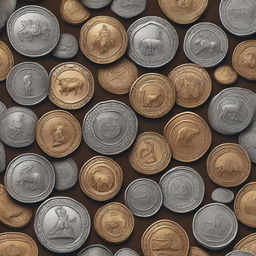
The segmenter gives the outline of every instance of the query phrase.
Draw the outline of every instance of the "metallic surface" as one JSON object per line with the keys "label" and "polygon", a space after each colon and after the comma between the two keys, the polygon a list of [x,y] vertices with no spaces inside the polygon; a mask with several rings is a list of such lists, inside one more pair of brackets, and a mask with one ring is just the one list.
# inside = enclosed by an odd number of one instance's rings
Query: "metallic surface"
{"label": "metallic surface", "polygon": [[216,202],[226,204],[227,204],[231,203],[234,199],[234,194],[231,190],[223,188],[217,188],[212,192],[211,197],[214,202]]}

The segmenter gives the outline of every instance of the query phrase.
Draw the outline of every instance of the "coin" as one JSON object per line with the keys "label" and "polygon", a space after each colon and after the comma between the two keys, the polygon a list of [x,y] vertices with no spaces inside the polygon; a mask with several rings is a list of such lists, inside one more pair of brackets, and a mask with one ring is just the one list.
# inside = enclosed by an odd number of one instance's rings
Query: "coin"
{"label": "coin", "polygon": [[196,247],[193,246],[192,248],[191,246],[188,256],[209,256],[209,254],[207,252],[200,248]]}
{"label": "coin", "polygon": [[186,55],[191,61],[203,67],[211,67],[215,66],[221,62],[225,57],[228,51],[229,45],[227,36],[223,30],[218,26],[212,23],[206,22],[202,22],[194,25],[188,30],[185,36],[183,48]]}
{"label": "coin", "polygon": [[254,256],[256,255],[245,251],[232,251],[227,254],[225,255],[228,256]]}
{"label": "coin", "polygon": [[94,79],[91,71],[82,65],[78,63],[74,62],[65,62],[60,64],[53,68],[50,74],[50,88],[49,99],[56,105],[62,108],[67,109],[78,109],[82,107],[88,103],[91,99],[94,93]]}
{"label": "coin", "polygon": [[83,54],[90,60],[96,63],[101,64],[108,64],[113,62],[122,57],[126,51],[128,42],[128,39],[126,31],[122,24],[116,19],[112,17],[108,16],[98,16],[91,19],[81,28],[80,35],[80,48]]}
{"label": "coin", "polygon": [[85,115],[83,123],[83,136],[86,144],[92,149],[101,154],[108,155],[113,155],[118,154],[124,151],[130,147],[135,139],[137,134],[138,126],[138,122],[135,113],[125,104],[119,101],[110,100],[108,101],[104,101],[97,104]]}
{"label": "coin", "polygon": [[42,116],[37,123],[36,138],[38,144],[43,151],[50,156],[57,158],[65,157],[70,154],[77,149],[81,142],[81,128],[79,123],[75,117],[71,114],[65,111],[61,110],[55,110],[47,113]]}
{"label": "coin", "polygon": [[17,2],[17,0],[11,0],[5,1],[7,0],[1,0],[0,3],[0,30],[4,27],[9,17],[15,10]]}
{"label": "coin", "polygon": [[56,17],[48,10],[40,6],[32,5],[27,5],[17,10],[12,14],[8,20],[7,25],[7,32],[9,40],[15,50],[21,54],[30,57],[39,57],[47,54],[53,50],[57,44],[59,40],[60,34],[60,29],[58,21]]}
{"label": "coin", "polygon": [[207,248],[213,250],[219,250],[224,248],[230,244],[233,241],[237,234],[238,229],[238,225],[237,220],[234,213],[226,206],[222,204],[218,203],[212,203],[205,206],[198,210],[194,216],[192,226],[194,236],[198,243]]}
{"label": "coin", "polygon": [[200,66],[190,63],[186,63],[188,64],[183,64],[177,67],[170,72],[168,76],[172,82],[176,90],[176,103],[182,107],[191,108],[197,107],[203,104],[207,100],[211,93],[212,89],[212,84],[211,79],[208,73],[205,69]]}
{"label": "coin", "polygon": [[122,60],[116,62],[111,65],[106,66],[102,67],[99,68],[98,76],[99,84],[106,90],[111,93],[116,94],[125,94],[129,92],[132,85],[135,82],[138,77],[138,71],[137,67],[133,63],[126,59],[120,59]]}
{"label": "coin", "polygon": [[[67,253],[72,252],[80,248],[84,243],[87,239],[89,235],[91,224],[90,216],[86,208],[82,204],[71,198],[67,197],[52,197],[42,203],[38,208],[36,212],[34,224],[34,229],[37,237],[40,242],[44,247],[53,252],[60,253]],[[67,224],[63,226],[63,220]]]}
{"label": "coin", "polygon": [[0,115],[7,110],[7,108],[4,103],[0,101]]}
{"label": "coin", "polygon": [[145,178],[141,178],[135,180],[128,185],[125,191],[124,200],[125,198],[125,203],[134,215],[140,217],[150,217],[156,214],[160,209],[162,205],[163,200],[163,196],[160,188],[158,184],[154,181],[150,179]]}
{"label": "coin", "polygon": [[22,105],[29,106],[37,104],[44,100],[48,96],[49,90],[49,77],[47,72],[44,67],[39,64],[35,62],[22,62],[12,68],[7,77],[6,82],[6,87],[9,94],[15,102]]}
{"label": "coin", "polygon": [[[176,255],[183,256],[187,256],[189,249],[189,239],[184,229],[177,223],[167,219],[163,219],[155,222],[148,227],[145,231],[141,239],[141,246],[144,254],[148,256],[152,256],[171,255],[175,252]],[[171,243],[168,241],[172,241]]]}
{"label": "coin", "polygon": [[143,174],[148,175],[159,173],[167,167],[171,159],[171,153],[170,148],[165,138],[161,135],[157,133],[153,132],[145,132],[140,134],[137,139],[129,155],[129,162],[132,167],[137,171]]}
{"label": "coin", "polygon": [[24,147],[31,145],[35,139],[35,127],[38,119],[35,113],[31,110],[27,108],[21,107],[11,107],[1,114],[0,125],[0,138],[6,145],[17,148]]}
{"label": "coin", "polygon": [[212,139],[211,130],[203,119],[198,115],[192,112],[183,112],[173,117],[166,125],[164,129],[164,135],[168,142],[171,149],[172,155],[174,159],[184,162],[191,162],[199,159],[206,153],[210,146]]}
{"label": "coin", "polygon": [[114,256],[139,256],[139,254],[133,250],[129,248],[122,248],[116,252]]}
{"label": "coin", "polygon": [[0,173],[4,171],[5,170],[6,160],[6,155],[4,146],[0,140]]}
{"label": "coin", "polygon": [[171,61],[174,57],[177,51],[179,43],[178,35],[175,29],[169,22],[164,19],[160,17],[154,16],[145,16],[135,21],[129,28],[127,32],[129,40],[128,52],[128,56],[135,62],[139,65],[143,67],[150,68],[157,68],[165,65]]}
{"label": "coin", "polygon": [[97,255],[106,256],[113,256],[112,252],[109,249],[102,245],[98,244],[95,244],[91,245],[85,248],[81,251],[79,252],[77,256],[99,256]]}
{"label": "coin", "polygon": [[12,68],[14,65],[14,59],[12,53],[9,48],[4,42],[0,41],[0,81],[1,81],[5,80],[9,72]]}
{"label": "coin", "polygon": [[163,75],[155,73],[148,73],[139,77],[134,83],[130,90],[129,96],[130,102],[134,109],[140,114],[146,117],[151,118],[159,118],[168,113],[172,108],[174,104],[176,99],[176,95],[175,88],[172,82],[168,78]]}
{"label": "coin", "polygon": [[251,253],[256,254],[256,246],[255,241],[256,237],[256,233],[251,233],[251,234],[247,236],[242,239],[235,245],[233,250],[241,250],[246,251]]}
{"label": "coin", "polygon": [[229,85],[235,83],[237,81],[238,77],[237,73],[234,71],[232,67],[228,66],[221,66],[217,68],[214,73],[214,77],[217,82],[224,85]]}
{"label": "coin", "polygon": [[99,9],[104,7],[108,5],[113,1],[111,0],[100,0],[94,1],[96,0],[81,0],[81,3],[87,7],[93,9]]}
{"label": "coin", "polygon": [[79,177],[80,186],[82,190],[86,195],[95,200],[100,201],[105,201],[110,199],[114,197],[120,190],[122,185],[123,179],[123,173],[121,168],[115,161],[110,158],[102,156],[97,156],[90,159],[82,166]]}
{"label": "coin", "polygon": [[212,192],[211,197],[214,202],[218,202],[220,203],[227,204],[231,203],[234,199],[234,194],[231,190],[223,188],[217,188]]}
{"label": "coin", "polygon": [[113,243],[121,243],[128,239],[132,232],[134,228],[134,218],[130,210],[125,206],[120,203],[116,202],[105,204],[105,205],[98,209],[95,215],[94,220],[94,227],[98,235],[108,242]]}

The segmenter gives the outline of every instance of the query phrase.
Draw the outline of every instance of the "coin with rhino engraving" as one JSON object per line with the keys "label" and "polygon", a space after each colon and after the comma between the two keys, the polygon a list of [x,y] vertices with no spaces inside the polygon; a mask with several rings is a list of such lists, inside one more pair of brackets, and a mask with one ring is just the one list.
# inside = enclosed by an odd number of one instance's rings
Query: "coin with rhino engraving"
{"label": "coin with rhino engraving", "polygon": [[122,248],[116,252],[114,256],[139,256],[139,254],[133,250],[129,248]]}
{"label": "coin with rhino engraving", "polygon": [[[14,65],[14,58],[12,53],[8,46],[4,43],[5,42],[0,41],[0,81],[1,81],[5,80],[8,74]],[[1,16],[0,14],[0,18],[1,20]],[[0,4],[1,2],[1,0],[0,0]],[[1,7],[0,9],[1,11]]]}
{"label": "coin with rhino engraving", "polygon": [[228,85],[232,84],[236,82],[238,78],[238,75],[232,67],[225,65],[217,68],[214,73],[214,77],[217,82],[224,85]]}
{"label": "coin with rhino engraving", "polygon": [[256,237],[256,233],[252,233],[247,236],[243,238],[235,245],[233,250],[241,250],[249,252],[256,255],[256,243],[255,245]]}
{"label": "coin with rhino engraving", "polygon": [[17,2],[17,0],[7,0],[9,1],[4,0],[0,0],[0,30],[4,27],[9,17],[15,10]]}
{"label": "coin with rhino engraving", "polygon": [[192,246],[192,248],[191,246],[189,252],[188,256],[209,256],[209,254],[207,252],[200,248]]}
{"label": "coin with rhino engraving", "polygon": [[231,203],[234,199],[234,194],[230,189],[222,188],[217,188],[212,192],[211,197],[211,199],[215,202],[226,204],[227,204]]}
{"label": "coin with rhino engraving", "polygon": [[5,170],[6,162],[6,155],[4,146],[0,140],[0,173],[4,171]]}
{"label": "coin with rhino engraving", "polygon": [[83,5],[84,3],[84,7],[85,6],[92,9],[99,9],[104,7],[108,5],[113,1],[111,0],[96,0],[98,1],[92,0],[80,0]]}
{"label": "coin with rhino engraving", "polygon": [[228,256],[255,256],[255,254],[250,253],[250,252],[238,250],[234,251],[232,251],[225,255]]}
{"label": "coin with rhino engraving", "polygon": [[112,252],[109,249],[102,245],[98,244],[94,244],[85,248],[81,251],[79,252],[77,256],[108,256],[113,256]]}

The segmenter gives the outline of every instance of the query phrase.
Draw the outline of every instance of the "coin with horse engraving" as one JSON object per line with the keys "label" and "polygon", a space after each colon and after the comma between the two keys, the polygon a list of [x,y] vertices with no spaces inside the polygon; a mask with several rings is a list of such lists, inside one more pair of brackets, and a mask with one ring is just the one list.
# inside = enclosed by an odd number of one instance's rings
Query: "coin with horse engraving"
{"label": "coin with horse engraving", "polygon": [[133,250],[129,248],[122,248],[116,252],[114,256],[139,256],[139,254]]}
{"label": "coin with horse engraving", "polygon": [[247,236],[243,238],[235,245],[233,250],[241,250],[246,251],[252,253],[256,255],[256,243],[255,245],[256,237],[256,233],[252,233]]}
{"label": "coin with horse engraving", "polygon": [[37,237],[40,242],[44,247],[53,252],[60,253],[67,253],[72,252],[80,248],[88,238],[90,232],[91,224],[90,216],[85,206],[73,199],[68,197],[52,197],[42,203],[38,208],[35,215],[34,228]]}
{"label": "coin with horse engraving", "polygon": [[82,4],[83,4],[87,7],[93,9],[99,9],[104,7],[108,5],[113,1],[111,0],[96,0],[98,1],[92,0],[80,0]]}
{"label": "coin with horse engraving", "polygon": [[228,85],[232,84],[236,82],[238,78],[238,74],[236,73],[232,67],[225,65],[217,68],[214,73],[214,77],[217,82],[224,85]]}
{"label": "coin with horse engraving", "polygon": [[112,252],[109,249],[102,245],[98,244],[94,244],[85,248],[81,251],[79,252],[77,256],[108,256],[113,256]]}
{"label": "coin with horse engraving", "polygon": [[4,0],[0,0],[0,30],[4,27],[9,17],[15,10],[17,2],[17,0],[7,0],[9,1]]}
{"label": "coin with horse engraving", "polygon": [[[14,65],[14,59],[11,51],[7,45],[4,42],[0,41],[0,81],[1,81],[5,80],[8,74]],[[1,0],[0,2],[1,4]],[[1,7],[0,9],[1,11]],[[1,18],[1,14],[0,16]]]}
{"label": "coin with horse engraving", "polygon": [[225,255],[228,256],[255,256],[255,254],[245,251],[237,250],[236,251],[232,251]]}
{"label": "coin with horse engraving", "polygon": [[0,140],[0,173],[4,171],[5,170],[6,162],[6,155],[4,146]]}
{"label": "coin with horse engraving", "polygon": [[211,199],[215,202],[226,204],[227,204],[231,203],[234,199],[234,194],[230,189],[222,188],[217,188],[212,192],[211,197]]}
{"label": "coin with horse engraving", "polygon": [[209,254],[207,252],[200,248],[192,246],[190,249],[188,256],[209,256]]}

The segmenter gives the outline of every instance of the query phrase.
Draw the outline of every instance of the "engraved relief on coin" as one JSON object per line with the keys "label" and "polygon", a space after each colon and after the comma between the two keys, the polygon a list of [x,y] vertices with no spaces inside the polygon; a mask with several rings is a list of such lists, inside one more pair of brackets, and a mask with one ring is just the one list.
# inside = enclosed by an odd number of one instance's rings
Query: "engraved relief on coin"
{"label": "engraved relief on coin", "polygon": [[109,249],[102,245],[98,244],[94,244],[85,248],[81,251],[79,252],[77,256],[99,256],[97,255],[104,256],[113,256],[112,252]]}
{"label": "engraved relief on coin", "polygon": [[245,251],[236,250],[238,251],[232,251],[225,255],[228,256],[254,256],[256,255]]}
{"label": "engraved relief on coin", "polygon": [[129,248],[122,248],[116,252],[114,256],[139,256],[139,254],[133,250]]}
{"label": "engraved relief on coin", "polygon": [[215,202],[226,204],[227,204],[231,203],[234,199],[234,194],[231,190],[223,188],[217,188],[212,192],[211,197],[211,199]]}
{"label": "engraved relief on coin", "polygon": [[[4,42],[0,41],[0,81],[1,81],[5,80],[10,70],[11,70],[14,65],[14,59],[11,51],[7,45]],[[1,4],[1,0],[0,2]],[[1,11],[1,7],[0,9]],[[1,20],[1,16],[0,18]]]}
{"label": "engraved relief on coin", "polygon": [[228,66],[221,66],[217,68],[214,73],[214,77],[217,82],[224,85],[229,85],[235,83],[237,81],[238,77],[237,73],[234,71],[232,67]]}
{"label": "engraved relief on coin", "polygon": [[0,173],[4,171],[5,170],[6,162],[6,154],[4,146],[0,140]]}
{"label": "engraved relief on coin", "polygon": [[233,250],[240,250],[249,252],[253,254],[256,254],[256,246],[255,242],[256,238],[256,233],[251,233],[253,234],[250,234],[242,239],[235,245]]}
{"label": "engraved relief on coin", "polygon": [[102,8],[106,6],[112,2],[112,0],[96,0],[98,1],[92,0],[81,0],[81,3],[85,4],[83,5],[85,6],[92,9],[98,9]]}
{"label": "engraved relief on coin", "polygon": [[4,0],[0,0],[0,30],[4,27],[9,17],[15,10],[17,2],[17,0],[7,0],[9,1]]}

